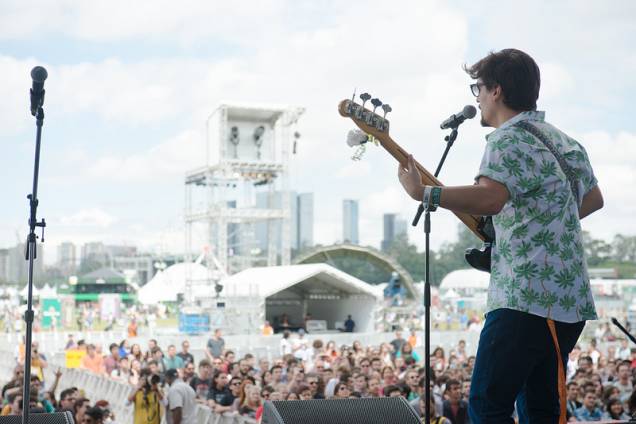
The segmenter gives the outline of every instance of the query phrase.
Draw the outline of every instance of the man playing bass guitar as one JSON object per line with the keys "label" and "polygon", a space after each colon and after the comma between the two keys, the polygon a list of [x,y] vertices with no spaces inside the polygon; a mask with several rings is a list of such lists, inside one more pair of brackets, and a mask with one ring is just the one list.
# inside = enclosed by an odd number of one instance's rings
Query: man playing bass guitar
{"label": "man playing bass guitar", "polygon": [[603,207],[603,199],[585,149],[576,141],[544,120],[544,112],[535,110],[540,84],[540,71],[534,60],[527,54],[515,49],[506,49],[487,56],[465,70],[476,82],[470,86],[481,111],[481,126],[496,128],[489,134],[475,185],[434,187],[422,185],[419,172],[411,155],[406,169],[399,165],[399,180],[408,194],[432,209],[439,207],[475,215],[492,215],[496,238],[492,251],[486,320],[480,338],[470,391],[469,410],[472,424],[491,423],[513,423],[512,416],[516,401],[520,422],[553,423],[563,420],[565,415],[559,401],[560,387],[564,382],[562,368],[584,327],[585,321],[597,318],[584,255],[580,219]]}

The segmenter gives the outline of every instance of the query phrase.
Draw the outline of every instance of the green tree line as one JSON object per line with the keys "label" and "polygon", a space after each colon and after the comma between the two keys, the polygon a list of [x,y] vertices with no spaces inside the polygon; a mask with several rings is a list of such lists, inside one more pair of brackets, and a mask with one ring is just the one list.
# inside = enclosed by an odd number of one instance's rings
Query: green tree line
{"label": "green tree line", "polygon": [[[584,232],[583,237],[584,247],[589,268],[616,268],[619,278],[636,278],[636,236],[616,235],[611,243],[598,239],[593,238],[589,232]],[[458,236],[456,241],[443,243],[437,250],[431,250],[430,276],[432,285],[439,285],[444,276],[454,270],[470,268],[464,258],[465,249],[473,247],[481,247],[481,242],[465,225],[459,224],[458,229]],[[412,276],[415,281],[423,281],[425,276],[425,252],[418,250],[405,234],[398,237],[385,253],[396,259]],[[372,284],[389,281],[390,276],[390,270],[381,269],[359,257],[340,257],[332,261],[334,266],[346,272]]]}

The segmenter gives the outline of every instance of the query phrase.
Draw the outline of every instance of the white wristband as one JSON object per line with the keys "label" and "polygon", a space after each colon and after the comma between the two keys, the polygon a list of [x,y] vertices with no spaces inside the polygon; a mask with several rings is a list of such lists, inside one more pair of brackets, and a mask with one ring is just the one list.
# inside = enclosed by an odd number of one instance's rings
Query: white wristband
{"label": "white wristband", "polygon": [[431,198],[432,186],[426,185],[424,189],[423,196],[423,203],[425,208],[429,206]]}

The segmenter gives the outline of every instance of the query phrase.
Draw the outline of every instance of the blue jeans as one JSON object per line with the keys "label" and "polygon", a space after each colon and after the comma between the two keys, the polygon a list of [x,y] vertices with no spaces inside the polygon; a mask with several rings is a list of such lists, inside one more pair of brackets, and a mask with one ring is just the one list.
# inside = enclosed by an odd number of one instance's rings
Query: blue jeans
{"label": "blue jeans", "polygon": [[[534,423],[557,423],[559,416],[558,381],[558,366],[555,347],[545,318],[514,310],[502,308],[489,312],[486,316],[485,324],[480,336],[475,365],[471,381],[469,412],[472,424],[513,423],[512,415],[515,401],[519,396],[519,416],[521,424]],[[574,323],[555,322],[556,330],[564,366],[584,327],[585,321]]]}

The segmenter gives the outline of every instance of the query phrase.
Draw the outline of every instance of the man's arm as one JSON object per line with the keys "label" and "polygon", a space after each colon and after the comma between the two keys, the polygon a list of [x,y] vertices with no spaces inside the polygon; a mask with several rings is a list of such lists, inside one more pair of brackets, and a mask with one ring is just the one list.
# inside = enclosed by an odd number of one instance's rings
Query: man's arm
{"label": "man's arm", "polygon": [[469,186],[457,186],[443,187],[439,206],[457,212],[461,212],[479,216],[490,215],[495,215],[499,213],[509,199],[509,193],[506,186],[487,177],[481,176],[478,180],[477,184]]}
{"label": "man's arm", "polygon": [[173,424],[181,424],[182,416],[182,409],[181,407],[177,407],[171,410],[173,420]]}
{"label": "man's arm", "polygon": [[[457,212],[461,212],[476,215],[496,215],[503,207],[510,196],[509,192],[505,185],[487,177],[481,176],[475,185],[467,186],[443,186],[439,206]],[[419,171],[416,167],[413,157],[409,155],[406,170],[400,164],[398,167],[398,177],[405,190],[413,199],[421,202],[423,199],[424,186],[421,182]]]}
{"label": "man's arm", "polygon": [[204,350],[204,352],[207,358],[210,362],[212,362],[214,358],[212,354],[210,345],[209,340]]}
{"label": "man's arm", "polygon": [[597,185],[589,191],[583,198],[582,204],[579,210],[579,218],[582,219],[603,207],[604,203],[603,197],[599,187]]}
{"label": "man's arm", "polygon": [[51,387],[48,391],[53,394],[56,392],[59,381],[62,375],[62,372],[60,367],[58,367],[58,368],[54,375],[55,377],[54,382]]}

